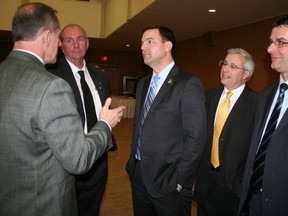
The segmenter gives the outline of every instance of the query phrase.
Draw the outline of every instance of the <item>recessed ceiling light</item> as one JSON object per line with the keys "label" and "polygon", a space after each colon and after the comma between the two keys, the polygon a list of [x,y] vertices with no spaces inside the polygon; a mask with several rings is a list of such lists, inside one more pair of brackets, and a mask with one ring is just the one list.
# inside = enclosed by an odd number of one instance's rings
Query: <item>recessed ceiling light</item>
{"label": "recessed ceiling light", "polygon": [[208,12],[213,13],[217,12],[216,11],[216,9],[209,9]]}
{"label": "recessed ceiling light", "polygon": [[126,44],[126,47],[130,47],[130,44]]}

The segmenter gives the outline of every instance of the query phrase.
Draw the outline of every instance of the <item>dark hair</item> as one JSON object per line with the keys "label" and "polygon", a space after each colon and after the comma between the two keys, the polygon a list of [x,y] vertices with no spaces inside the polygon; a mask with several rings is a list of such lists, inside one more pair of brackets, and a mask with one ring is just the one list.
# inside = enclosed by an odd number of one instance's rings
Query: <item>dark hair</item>
{"label": "dark hair", "polygon": [[56,15],[57,11],[49,6],[42,3],[27,3],[18,7],[18,8],[13,18],[12,23],[12,37],[14,42],[19,41],[32,41],[36,39],[43,31],[49,29],[53,31],[60,28],[59,20]]}
{"label": "dark hair", "polygon": [[176,38],[172,30],[167,27],[159,25],[155,26],[149,26],[144,28],[143,31],[144,32],[148,30],[154,29],[158,29],[162,38],[164,41],[168,41],[172,42],[172,49],[171,51],[172,55],[174,54],[176,42]]}
{"label": "dark hair", "polygon": [[288,25],[288,17],[283,17],[274,22],[272,26],[273,28],[282,26],[283,25]]}

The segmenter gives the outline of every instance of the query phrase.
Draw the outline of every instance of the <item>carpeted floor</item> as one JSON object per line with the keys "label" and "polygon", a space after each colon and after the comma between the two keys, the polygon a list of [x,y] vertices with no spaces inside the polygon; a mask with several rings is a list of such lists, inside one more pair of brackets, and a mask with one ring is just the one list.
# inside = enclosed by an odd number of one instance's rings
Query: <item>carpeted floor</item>
{"label": "carpeted floor", "polygon": [[[131,140],[133,123],[133,119],[127,119],[122,119],[120,124],[119,124],[113,129],[113,133],[117,141],[118,145],[118,150],[114,152],[109,152],[109,162],[108,181],[106,189],[104,198],[101,207],[100,216],[133,216],[131,189],[130,182],[126,173],[125,167],[130,151]],[[192,209],[192,215],[196,216],[196,206],[193,202]]]}

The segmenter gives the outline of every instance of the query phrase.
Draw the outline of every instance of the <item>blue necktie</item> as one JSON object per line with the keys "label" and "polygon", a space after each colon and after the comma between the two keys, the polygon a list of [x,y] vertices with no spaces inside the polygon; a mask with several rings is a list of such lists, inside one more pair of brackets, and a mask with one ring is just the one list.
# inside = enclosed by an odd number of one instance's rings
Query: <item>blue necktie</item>
{"label": "blue necktie", "polygon": [[142,127],[144,123],[145,119],[152,104],[156,96],[157,92],[157,88],[158,82],[160,78],[157,74],[156,76],[154,76],[149,88],[149,91],[144,104],[144,108],[142,112],[139,129],[138,133],[138,137],[136,151],[135,158],[139,160],[141,160],[140,147],[140,139]]}
{"label": "blue necktie", "polygon": [[265,162],[266,153],[267,147],[272,136],[274,131],[275,131],[278,119],[282,106],[284,98],[285,91],[287,90],[288,86],[287,84],[283,83],[280,86],[280,92],[277,101],[270,118],[268,123],[264,134],[259,146],[259,148],[256,154],[255,159],[253,166],[253,172],[251,178],[251,184],[253,192],[256,193],[262,190],[263,177]]}

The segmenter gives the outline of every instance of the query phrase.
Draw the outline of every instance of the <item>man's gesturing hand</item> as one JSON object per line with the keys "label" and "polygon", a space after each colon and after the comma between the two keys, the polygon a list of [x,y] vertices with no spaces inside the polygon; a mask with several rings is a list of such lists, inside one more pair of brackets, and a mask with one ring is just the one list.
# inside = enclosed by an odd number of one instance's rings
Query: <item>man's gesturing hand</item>
{"label": "man's gesturing hand", "polygon": [[109,109],[109,107],[111,104],[112,100],[111,98],[107,98],[101,112],[100,113],[100,120],[102,120],[109,124],[112,128],[116,126],[118,122],[120,122],[121,119],[123,115],[125,107],[124,106],[120,106],[114,109]]}

